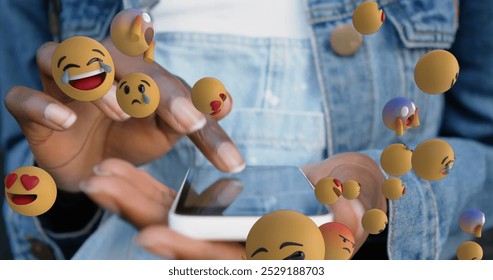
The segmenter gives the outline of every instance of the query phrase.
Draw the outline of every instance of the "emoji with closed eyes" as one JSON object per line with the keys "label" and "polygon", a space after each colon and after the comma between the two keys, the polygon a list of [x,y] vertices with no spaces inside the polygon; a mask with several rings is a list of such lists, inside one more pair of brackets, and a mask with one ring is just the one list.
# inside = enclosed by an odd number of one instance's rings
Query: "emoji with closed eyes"
{"label": "emoji with closed eyes", "polygon": [[124,76],[119,82],[117,86],[117,91],[116,93],[117,101],[122,110],[129,115],[136,118],[143,118],[148,116],[155,112],[159,104],[160,98],[160,94],[159,89],[155,81],[150,77],[141,73],[131,73]]}
{"label": "emoji with closed eyes", "polygon": [[154,53],[155,41],[153,41],[155,33],[155,28],[153,23],[149,14],[141,10],[135,9],[126,9],[119,12],[113,19],[110,28],[110,37],[116,48],[126,55],[131,56],[136,56],[143,55],[143,60],[150,63],[154,61]]}
{"label": "emoji with closed eyes", "polygon": [[445,178],[449,173],[455,162],[455,157],[453,149],[446,141],[439,139],[431,139],[421,142],[413,151],[411,160],[412,168],[417,176],[425,180],[434,181]]}
{"label": "emoji with closed eyes", "polygon": [[337,179],[330,177],[324,177],[317,182],[315,186],[315,195],[318,201],[324,204],[329,205],[336,203],[341,195],[343,194],[343,185],[341,181]]}
{"label": "emoji with closed eyes", "polygon": [[325,251],[324,239],[317,225],[307,216],[298,212],[290,210],[277,210],[264,215],[252,226],[246,239],[244,259],[251,260],[323,260]]}
{"label": "emoji with closed eyes", "polygon": [[319,226],[319,228],[324,238],[325,246],[325,260],[347,260],[351,258],[354,252],[355,248],[355,240],[352,232],[343,224],[336,222],[330,222]]}
{"label": "emoji with closed eyes", "polygon": [[418,114],[418,109],[413,102],[408,99],[404,97],[397,97],[388,101],[385,105],[382,112],[382,118],[384,123],[387,127],[395,132],[397,136],[402,136],[406,130],[420,125]]}
{"label": "emoji with closed eyes", "polygon": [[51,175],[44,170],[34,166],[25,166],[18,168],[5,177],[5,192],[6,200],[11,209],[20,214],[27,216],[37,216],[46,212],[52,207],[55,202],[57,194],[57,190],[55,182]]}
{"label": "emoji with closed eyes", "polygon": [[209,115],[218,120],[222,118],[231,111],[232,107],[232,101],[225,87],[222,82],[215,78],[210,77],[206,77],[197,81],[194,85],[191,90],[192,98],[192,102],[195,107],[200,111],[205,114]]}
{"label": "emoji with closed eyes", "polygon": [[113,84],[115,74],[114,67],[114,63],[110,54],[104,46],[97,41],[88,37],[76,36],[65,40],[57,46],[52,56],[51,66],[53,77],[58,87],[67,95],[75,100],[84,101],[93,101],[100,98],[108,92]]}

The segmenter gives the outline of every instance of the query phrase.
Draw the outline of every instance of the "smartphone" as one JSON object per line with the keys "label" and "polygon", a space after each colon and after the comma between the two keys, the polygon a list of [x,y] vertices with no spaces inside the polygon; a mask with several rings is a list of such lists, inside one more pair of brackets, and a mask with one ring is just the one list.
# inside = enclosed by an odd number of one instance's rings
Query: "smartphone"
{"label": "smartphone", "polygon": [[169,213],[169,227],[193,238],[212,240],[244,241],[253,225],[261,216],[275,210],[288,209],[297,211],[308,216],[318,225],[332,221],[333,217],[328,208],[316,199],[313,186],[300,169],[294,166],[248,166],[241,172],[233,174],[220,172],[214,166],[202,166],[189,169]]}

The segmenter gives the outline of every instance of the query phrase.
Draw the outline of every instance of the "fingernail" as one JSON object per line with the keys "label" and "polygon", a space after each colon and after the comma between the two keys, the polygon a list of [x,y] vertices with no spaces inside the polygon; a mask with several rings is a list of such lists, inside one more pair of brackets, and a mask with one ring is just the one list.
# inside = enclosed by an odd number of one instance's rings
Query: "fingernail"
{"label": "fingernail", "polygon": [[79,183],[79,189],[85,193],[95,193],[99,192],[99,188],[97,187],[95,187],[89,184],[89,182],[84,180]]}
{"label": "fingernail", "polygon": [[155,248],[159,247],[159,255],[164,257],[167,259],[176,259],[176,255],[170,250],[168,250],[164,248],[162,248],[163,244],[161,244],[160,238],[152,237],[148,237],[145,235],[140,234],[134,239],[134,243],[138,245],[147,250],[154,251],[158,250]]}
{"label": "fingernail", "polygon": [[178,97],[173,99],[171,106],[171,112],[177,123],[181,126],[189,133],[196,131],[202,128],[206,123],[206,119],[201,112],[196,109],[190,101],[183,97]]}
{"label": "fingernail", "polygon": [[[83,192],[87,194],[95,194],[100,193],[101,189],[100,190],[100,186],[92,184],[87,181],[84,180],[79,183],[79,189]],[[100,204],[102,208],[103,208],[113,213],[118,215],[120,213],[119,209],[115,203],[112,200],[106,199],[103,204]]]}
{"label": "fingernail", "polygon": [[45,108],[44,115],[45,119],[65,129],[67,129],[72,126],[75,121],[76,121],[77,117],[76,115],[60,105],[55,103],[51,103]]}
{"label": "fingernail", "polygon": [[108,93],[103,96],[102,101],[122,120],[126,120],[130,118],[131,116],[124,112],[119,105],[117,100],[116,97],[116,85],[113,84]]}
{"label": "fingernail", "polygon": [[112,174],[106,171],[101,170],[101,168],[99,164],[98,164],[93,167],[93,172],[95,175],[102,176],[108,176]]}
{"label": "fingernail", "polygon": [[245,163],[242,157],[236,148],[232,143],[228,142],[223,142],[225,143],[220,144],[217,150],[217,153],[221,161],[226,167],[229,173],[236,173],[242,171],[245,167]]}

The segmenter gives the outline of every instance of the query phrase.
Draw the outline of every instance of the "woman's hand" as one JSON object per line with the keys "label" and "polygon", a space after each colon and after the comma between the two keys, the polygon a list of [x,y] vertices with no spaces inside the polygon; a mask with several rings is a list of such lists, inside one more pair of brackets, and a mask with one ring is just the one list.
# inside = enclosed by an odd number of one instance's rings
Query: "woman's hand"
{"label": "woman's hand", "polygon": [[357,199],[350,200],[340,197],[338,201],[330,206],[334,214],[334,220],[347,226],[354,235],[356,243],[355,252],[361,247],[368,237],[368,233],[363,230],[361,222],[362,217],[365,212],[370,209],[377,208],[387,213],[387,203],[381,189],[383,183],[385,178],[380,169],[378,164],[368,156],[358,153],[350,152],[335,155],[319,163],[307,165],[302,170],[314,186],[321,178],[329,176],[338,179],[342,182],[351,179],[355,180],[361,184],[361,192]]}
{"label": "woman's hand", "polygon": [[114,157],[123,159],[135,165],[146,163],[160,157],[170,150],[181,137],[187,135],[210,161],[219,169],[226,172],[237,171],[244,166],[243,159],[230,139],[214,119],[199,112],[191,103],[190,90],[181,80],[172,75],[156,63],[144,63],[141,57],[128,57],[122,54],[115,48],[109,39],[103,43],[112,56],[115,64],[115,83],[125,75],[131,72],[140,72],[151,76],[160,87],[160,103],[155,113],[148,117],[140,119],[131,118],[121,110],[116,100],[115,86],[102,98],[92,102],[84,102],[71,99],[59,90],[52,77],[51,66],[51,59],[57,43],[47,43],[40,47],[37,54],[37,61],[43,85],[43,92],[22,86],[13,87],[6,95],[5,100],[6,106],[19,123],[34,155],[37,165],[51,174],[55,179],[59,188],[68,191],[76,192],[80,181],[91,177],[93,167],[105,159]]}
{"label": "woman's hand", "polygon": [[136,168],[129,163],[118,159],[107,159],[95,168],[95,175],[81,185],[82,190],[94,201],[100,206],[120,216],[142,230],[136,240],[139,245],[151,252],[166,258],[187,259],[240,259],[244,252],[244,245],[234,242],[213,242],[194,239],[185,236],[173,230],[168,227],[168,216],[170,208],[176,196],[176,192],[170,188],[162,184],[145,172]]}

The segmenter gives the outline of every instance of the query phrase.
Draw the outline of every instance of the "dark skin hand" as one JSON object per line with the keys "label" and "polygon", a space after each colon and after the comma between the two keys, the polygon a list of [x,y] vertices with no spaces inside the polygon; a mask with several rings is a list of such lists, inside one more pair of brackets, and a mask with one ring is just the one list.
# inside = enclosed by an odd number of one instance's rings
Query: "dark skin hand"
{"label": "dark skin hand", "polygon": [[130,118],[117,105],[114,89],[102,98],[92,102],[83,102],[72,99],[59,90],[53,79],[51,72],[51,57],[57,45],[53,42],[47,43],[40,47],[37,54],[37,61],[43,86],[43,92],[22,86],[16,86],[7,93],[5,99],[6,107],[19,123],[34,155],[37,165],[51,174],[55,179],[59,188],[66,191],[77,192],[79,183],[93,175],[93,166],[108,158],[120,158],[134,165],[139,165],[156,159],[167,153],[181,137],[187,135],[210,161],[220,170],[227,172],[240,170],[244,165],[243,159],[229,137],[214,119],[199,112],[191,103],[190,90],[182,81],[157,64],[144,62],[141,57],[126,57],[115,48],[109,39],[103,42],[115,60],[116,82],[125,75],[131,72],[140,72],[148,75],[154,79],[160,88],[161,101],[155,114],[141,119]]}

